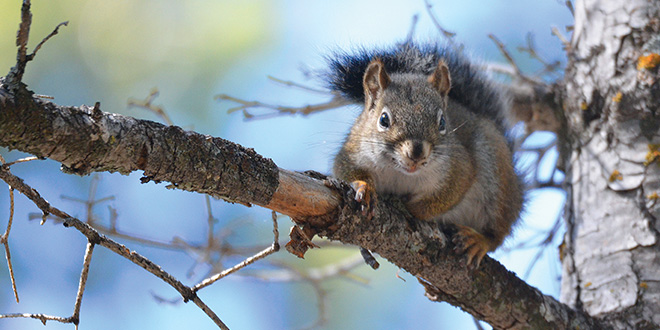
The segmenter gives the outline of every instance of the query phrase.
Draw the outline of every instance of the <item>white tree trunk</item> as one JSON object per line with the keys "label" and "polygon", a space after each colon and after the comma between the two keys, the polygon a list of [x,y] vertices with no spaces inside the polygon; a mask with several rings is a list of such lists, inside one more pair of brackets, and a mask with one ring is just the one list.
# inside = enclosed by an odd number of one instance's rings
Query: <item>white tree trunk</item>
{"label": "white tree trunk", "polygon": [[660,52],[659,21],[659,2],[643,0],[609,1],[603,0],[583,0],[575,3],[575,27],[569,51],[569,64],[566,71],[566,91],[564,107],[567,122],[566,143],[568,152],[565,157],[568,189],[566,213],[567,232],[562,250],[563,270],[561,300],[592,315],[612,320],[617,328],[656,328],[660,326],[660,253],[658,238],[660,207],[653,193],[660,193],[660,168],[658,159],[648,164],[652,144],[660,144],[658,102],[660,98],[657,68],[637,68],[639,56]]}

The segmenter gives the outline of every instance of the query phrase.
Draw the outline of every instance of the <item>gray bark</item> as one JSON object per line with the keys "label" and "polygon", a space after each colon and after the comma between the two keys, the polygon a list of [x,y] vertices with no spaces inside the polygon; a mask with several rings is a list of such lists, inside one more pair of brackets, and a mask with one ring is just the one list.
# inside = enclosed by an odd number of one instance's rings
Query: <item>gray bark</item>
{"label": "gray bark", "polygon": [[563,273],[560,299],[569,305],[581,308],[591,315],[611,320],[616,328],[660,328],[660,252],[658,238],[660,207],[651,194],[660,191],[660,168],[657,161],[646,163],[651,145],[660,143],[658,103],[660,99],[657,68],[637,68],[639,56],[660,52],[658,40],[660,5],[658,1],[637,0],[623,1],[583,0],[575,4],[575,27],[569,52],[569,65],[566,70],[564,103],[567,127],[566,142],[571,153],[565,154],[568,189],[566,212],[567,231],[562,257]]}

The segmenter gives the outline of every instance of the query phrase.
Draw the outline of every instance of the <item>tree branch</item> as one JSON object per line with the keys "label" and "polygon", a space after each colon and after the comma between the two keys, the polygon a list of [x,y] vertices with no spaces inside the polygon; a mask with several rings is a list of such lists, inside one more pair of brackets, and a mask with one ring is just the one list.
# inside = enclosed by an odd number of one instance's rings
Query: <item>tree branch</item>
{"label": "tree branch", "polygon": [[[175,188],[209,194],[230,201],[245,204],[256,204],[291,216],[303,234],[310,238],[316,234],[369,249],[417,277],[424,283],[429,297],[451,303],[498,328],[557,328],[604,329],[597,320],[581,312],[573,310],[525,283],[494,260],[486,257],[478,270],[468,270],[462,256],[451,252],[454,244],[446,238],[438,224],[414,220],[398,200],[381,198],[372,219],[368,220],[359,212],[350,187],[343,183],[336,184],[319,174],[306,175],[279,169],[271,160],[258,155],[255,151],[222,139],[185,131],[180,128],[103,112],[87,107],[62,107],[38,98],[24,88],[14,91],[0,85],[0,145],[61,162],[65,172],[83,175],[98,171],[119,172],[125,174],[138,170],[144,171],[143,183],[168,181]],[[76,220],[67,222],[85,233],[87,226]],[[107,247],[124,256],[127,252],[115,246]],[[52,207],[35,202],[43,210]],[[67,219],[66,214],[54,214]],[[15,184],[7,182],[18,190]]]}
{"label": "tree branch", "polygon": [[159,278],[171,286],[180,293],[183,298],[184,302],[192,301],[214,321],[220,329],[229,329],[216,314],[197,296],[196,291],[185,285],[164,270],[158,265],[136,252],[129,249],[125,246],[114,241],[101,234],[89,225],[52,206],[34,189],[23,182],[23,180],[10,173],[9,167],[2,165],[0,169],[0,178],[12,187],[34,202],[43,213],[45,217],[49,214],[62,218],[64,226],[75,228],[89,240],[85,254],[83,269],[80,279],[79,287],[74,308],[74,314],[67,318],[48,316],[41,314],[12,314],[0,315],[0,318],[13,318],[17,317],[34,318],[41,320],[44,325],[47,320],[78,324],[80,306],[85,285],[94,244],[98,244],[131,261]]}

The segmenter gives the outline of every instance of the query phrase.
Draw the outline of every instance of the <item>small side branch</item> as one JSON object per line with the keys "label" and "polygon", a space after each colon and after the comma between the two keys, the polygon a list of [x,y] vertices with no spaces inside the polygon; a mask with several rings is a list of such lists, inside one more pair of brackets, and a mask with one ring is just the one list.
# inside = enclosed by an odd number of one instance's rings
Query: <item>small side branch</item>
{"label": "small side branch", "polygon": [[61,317],[42,314],[20,313],[14,313],[12,314],[4,314],[0,315],[0,319],[5,318],[30,318],[37,319],[41,321],[43,325],[46,325],[47,321],[55,321],[63,323],[73,323],[70,317],[68,318]]}
{"label": "small side branch", "polygon": [[31,61],[36,55],[37,51],[41,48],[44,43],[48,41],[51,37],[55,36],[59,32],[59,28],[62,26],[67,26],[69,22],[65,21],[58,24],[53,31],[40,42],[35,48],[31,54],[26,57],[27,61]]}
{"label": "small side branch", "polygon": [[30,0],[24,0],[21,9],[21,21],[19,25],[19,29],[17,33],[16,44],[18,48],[17,53],[17,64],[11,69],[6,78],[7,85],[12,89],[16,89],[22,81],[27,63],[33,59],[38,51],[46,41],[58,33],[60,27],[68,24],[68,21],[58,24],[53,31],[40,42],[31,54],[27,55],[27,46],[29,37],[29,33],[32,20],[32,14],[30,10],[31,5]]}
{"label": "small side branch", "polygon": [[454,42],[453,38],[456,34],[457,33],[451,32],[443,28],[432,9],[433,5],[428,1],[430,0],[425,0],[425,6],[429,16],[434,24],[436,28],[445,38],[452,43]]}
{"label": "small side branch", "polygon": [[[50,205],[37,191],[26,184],[19,178],[9,172],[8,168],[0,166],[0,178],[34,202],[36,206],[40,208],[44,215],[52,214],[64,219],[64,226],[76,228],[80,232],[92,243],[98,244],[131,261],[166,282],[181,294],[185,302],[192,301],[212,319],[219,328],[224,329],[229,329],[222,321],[195,293],[191,288],[186,286],[156,264],[134,251],[130,251],[127,247],[114,241],[103,235],[87,224]],[[39,319],[43,322],[47,320],[54,320],[67,323],[77,323],[78,321],[74,316],[66,318],[47,316],[40,314],[10,314],[6,315],[0,315],[0,318],[17,317],[27,317]],[[87,271],[84,266],[79,290],[76,301],[76,310],[79,310],[86,279]],[[91,258],[92,248],[88,246],[88,251],[85,257],[85,263],[88,268],[88,258]],[[85,276],[84,282],[82,276]]]}
{"label": "small side branch", "polygon": [[223,278],[247,266],[276,252],[280,250],[279,239],[279,234],[277,222],[277,216],[275,210],[272,213],[274,240],[272,245],[251,257],[247,258],[238,264],[232,267],[210,277],[202,281],[196,285],[192,289],[194,293],[205,287],[210,285]]}
{"label": "small side branch", "polygon": [[162,106],[154,105],[153,103],[155,99],[159,94],[159,90],[155,88],[151,90],[149,95],[143,100],[129,99],[128,104],[129,107],[135,107],[142,108],[155,114],[161,118],[167,125],[175,125],[171,119],[164,110]]}
{"label": "small side branch", "polygon": [[[352,103],[339,96],[335,96],[326,102],[298,107],[293,107],[269,104],[258,101],[249,101],[223,94],[215,96],[215,100],[228,100],[240,104],[240,105],[229,109],[228,113],[239,111],[242,111],[245,119],[265,119],[277,116],[286,115],[292,115],[299,114],[305,116],[310,114],[340,107],[351,104]],[[276,112],[267,114],[257,115],[253,114],[247,111],[253,108],[262,108],[274,110]]]}
{"label": "small side branch", "polygon": [[[14,188],[9,184],[9,192],[10,202],[9,217],[6,230],[0,237],[0,244],[3,244],[5,249],[5,254],[13,292],[15,297],[16,302],[19,303],[19,298],[16,285],[11,258],[8,239],[11,228],[12,225],[15,207],[14,200]],[[17,161],[6,163],[4,158],[0,154],[0,162],[4,168],[8,168],[12,165],[18,163],[31,160],[37,158],[33,157],[29,157],[17,160]]]}
{"label": "small side branch", "polygon": [[523,74],[521,70],[509,52],[504,44],[493,34],[489,34],[488,36],[496,45],[502,54],[507,60],[514,70],[515,74],[514,78],[517,78],[530,84],[538,84],[539,82]]}
{"label": "small side branch", "polygon": [[80,277],[79,286],[74,307],[74,311],[72,317],[74,320],[74,324],[78,325],[83,294],[85,289],[88,277],[90,265],[94,247],[95,243],[88,241],[85,252],[83,264],[83,268]]}

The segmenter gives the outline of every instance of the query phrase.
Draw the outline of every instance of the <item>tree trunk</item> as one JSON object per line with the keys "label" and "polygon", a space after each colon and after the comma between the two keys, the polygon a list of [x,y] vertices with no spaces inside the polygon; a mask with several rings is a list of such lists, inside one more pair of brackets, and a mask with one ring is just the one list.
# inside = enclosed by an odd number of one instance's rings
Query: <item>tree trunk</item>
{"label": "tree trunk", "polygon": [[564,102],[566,125],[564,163],[566,168],[568,193],[565,214],[567,231],[561,251],[563,270],[560,300],[593,316],[607,318],[617,328],[660,328],[660,251],[657,238],[659,226],[657,219],[660,214],[657,195],[660,190],[660,169],[657,157],[657,145],[660,141],[658,103],[660,99],[656,57],[660,50],[659,28],[660,2],[643,0],[619,1],[586,0],[575,3],[575,26],[569,51],[569,63],[565,74],[566,92]]}

